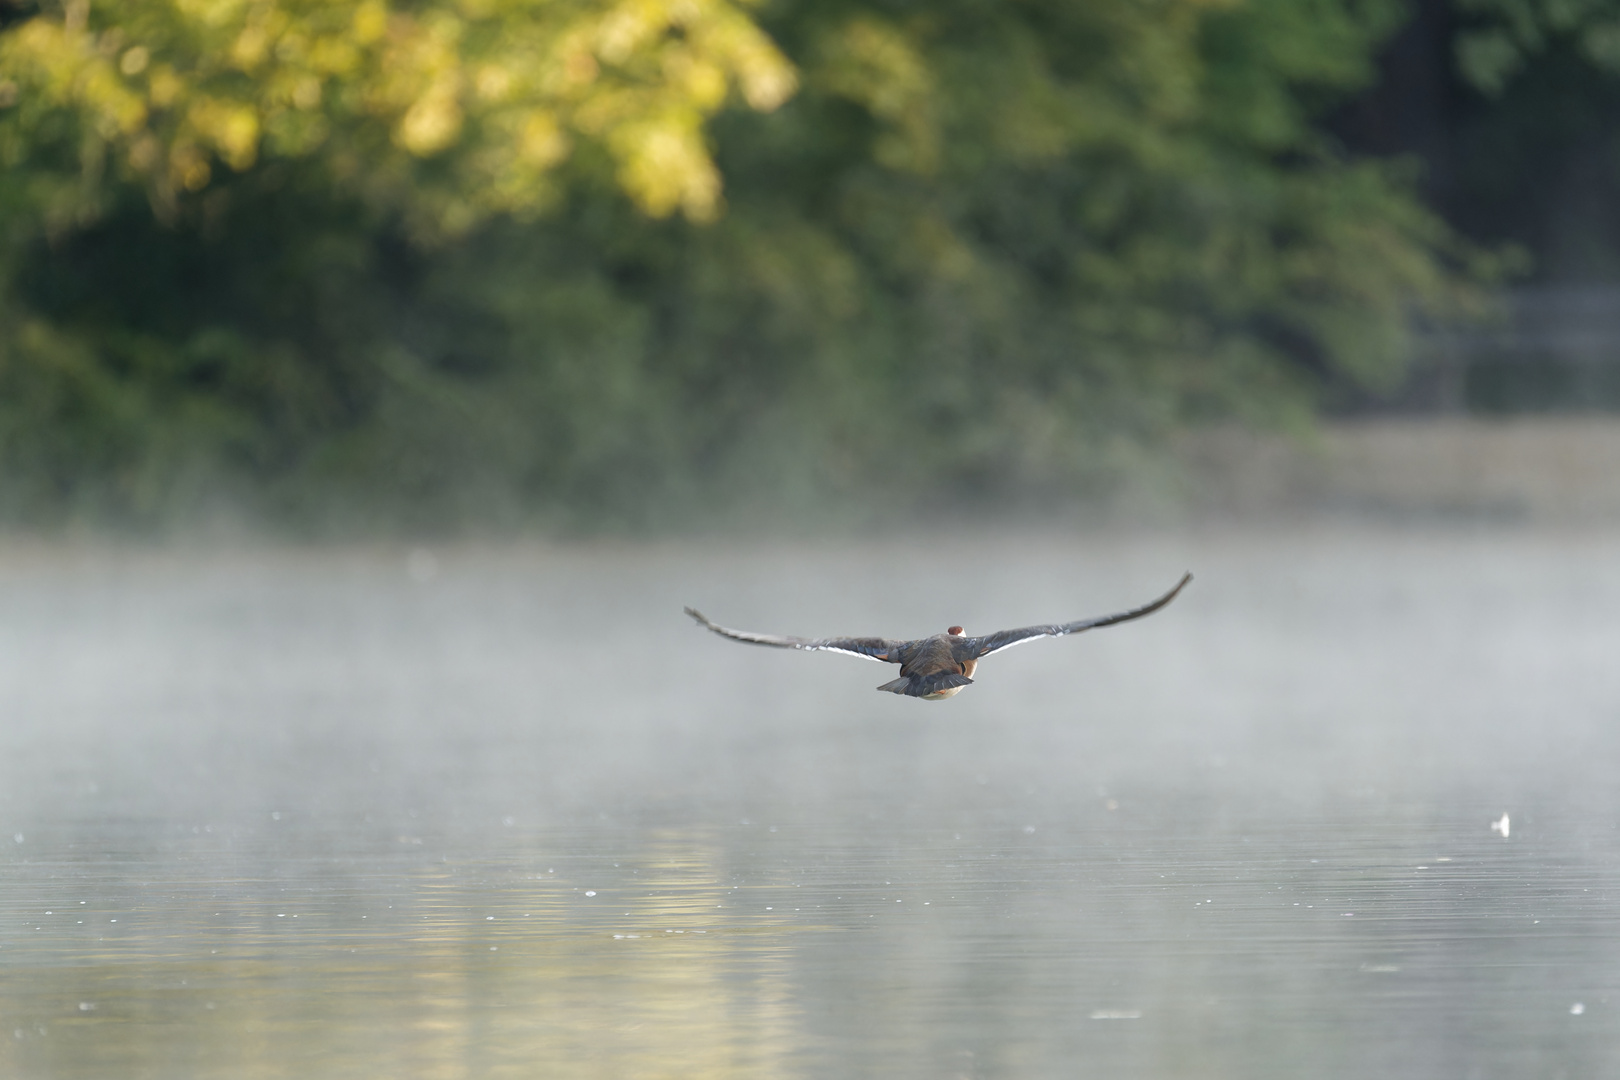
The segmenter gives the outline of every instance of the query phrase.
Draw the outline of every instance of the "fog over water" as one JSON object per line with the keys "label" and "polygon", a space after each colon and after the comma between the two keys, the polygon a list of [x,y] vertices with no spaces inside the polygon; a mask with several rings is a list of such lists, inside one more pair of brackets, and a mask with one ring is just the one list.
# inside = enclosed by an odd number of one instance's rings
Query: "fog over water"
{"label": "fog over water", "polygon": [[[0,1074],[18,1077],[1587,1077],[1620,1071],[1620,529],[1351,526],[1001,533],[807,543],[149,551],[14,546],[0,551]],[[991,656],[959,697],[934,704],[873,692],[895,669],[851,657],[751,648],[708,635],[680,613],[689,603],[725,625],[787,634],[920,636],[959,622],[971,633],[1116,611],[1157,597],[1188,569],[1197,577],[1175,604],[1146,620]]]}

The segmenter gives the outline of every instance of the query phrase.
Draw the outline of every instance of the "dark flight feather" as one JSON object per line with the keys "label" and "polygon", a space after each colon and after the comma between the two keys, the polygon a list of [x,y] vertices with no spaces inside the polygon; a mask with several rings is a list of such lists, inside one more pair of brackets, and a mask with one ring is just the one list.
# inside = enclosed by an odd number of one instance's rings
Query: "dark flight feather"
{"label": "dark flight feather", "polygon": [[883,662],[899,663],[901,651],[908,642],[873,637],[859,638],[850,637],[815,639],[755,633],[727,628],[714,623],[693,608],[687,607],[684,612],[712,632],[739,642],[775,647],[815,651],[835,651]]}
{"label": "dark flight feather", "polygon": [[1188,572],[1174,588],[1151,603],[1119,613],[1061,624],[1038,625],[1002,631],[987,635],[966,638],[956,646],[957,655],[966,658],[978,659],[1028,641],[1046,637],[1058,637],[1141,618],[1168,605],[1193,578]]}

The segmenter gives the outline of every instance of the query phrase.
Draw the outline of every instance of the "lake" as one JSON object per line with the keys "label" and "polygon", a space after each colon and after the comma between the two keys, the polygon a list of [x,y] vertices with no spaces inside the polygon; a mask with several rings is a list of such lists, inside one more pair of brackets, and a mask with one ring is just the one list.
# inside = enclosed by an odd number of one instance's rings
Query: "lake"
{"label": "lake", "polygon": [[[17,1078],[262,1077],[1574,1078],[1620,1075],[1620,530],[1350,523],[1170,531],[1041,529],[793,543],[153,549],[12,543],[0,553],[0,1074]],[[783,634],[920,636],[960,622],[971,632],[1113,612],[1158,596],[1187,569],[1197,578],[1174,604],[1148,619],[992,656],[958,697],[937,704],[873,692],[895,669],[844,655],[752,648],[709,635],[681,614],[691,604],[722,624]]]}

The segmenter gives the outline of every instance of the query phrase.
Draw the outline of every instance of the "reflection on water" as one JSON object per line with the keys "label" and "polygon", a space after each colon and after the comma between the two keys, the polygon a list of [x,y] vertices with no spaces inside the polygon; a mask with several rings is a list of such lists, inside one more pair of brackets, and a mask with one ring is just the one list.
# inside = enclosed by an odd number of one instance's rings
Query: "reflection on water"
{"label": "reflection on water", "polygon": [[[721,551],[679,548],[179,555],[10,551],[0,558],[0,856],[0,1075],[24,1077],[350,1076],[1495,1077],[1613,1075],[1620,1066],[1620,798],[1611,779],[1620,760],[1620,535],[1361,531],[1330,533],[978,538],[917,551],[904,543]],[[972,689],[939,705],[874,693],[887,668],[844,657],[785,654],[722,643],[683,620],[689,602],[731,624],[794,633],[923,633],[957,621],[974,630],[1116,609],[1157,593],[1189,566],[1199,578],[1172,609],[1141,623],[986,660]]]}

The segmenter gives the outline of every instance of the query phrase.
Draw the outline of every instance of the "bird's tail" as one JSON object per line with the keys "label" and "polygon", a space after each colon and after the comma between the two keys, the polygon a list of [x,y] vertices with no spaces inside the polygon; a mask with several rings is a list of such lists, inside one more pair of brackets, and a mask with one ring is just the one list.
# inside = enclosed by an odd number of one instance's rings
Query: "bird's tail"
{"label": "bird's tail", "polygon": [[907,676],[895,679],[876,688],[878,690],[908,696],[923,697],[946,689],[962,687],[972,684],[973,680],[956,672],[945,671],[925,676]]}

